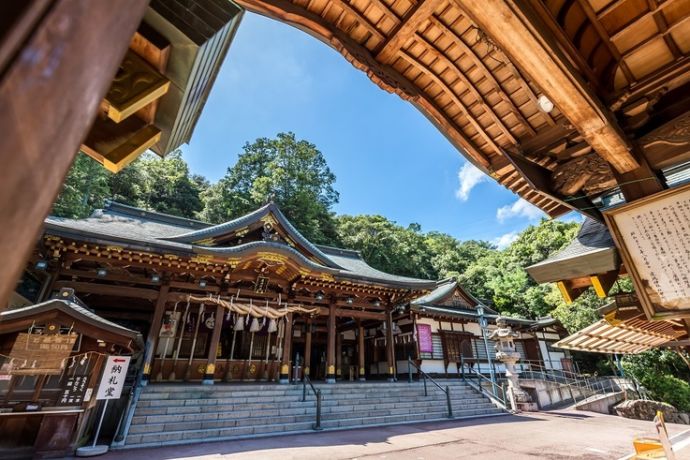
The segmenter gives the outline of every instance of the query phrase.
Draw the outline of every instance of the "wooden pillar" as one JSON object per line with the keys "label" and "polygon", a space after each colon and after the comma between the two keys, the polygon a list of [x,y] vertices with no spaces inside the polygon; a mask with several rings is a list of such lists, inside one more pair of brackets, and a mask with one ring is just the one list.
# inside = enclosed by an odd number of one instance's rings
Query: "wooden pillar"
{"label": "wooden pillar", "polygon": [[[147,385],[150,378],[151,366],[155,352],[155,348],[161,328],[163,315],[165,310],[165,306],[169,289],[169,285],[165,284],[160,288],[149,330],[146,341],[145,348],[143,372],[142,381],[142,385]],[[183,327],[183,325],[178,325],[178,327]]]}
{"label": "wooden pillar", "polygon": [[81,143],[93,123],[102,100],[111,84],[130,42],[147,8],[148,0],[131,0],[94,2],[89,0],[28,1],[25,8],[8,8],[15,11],[3,19],[4,31],[0,45],[0,162],[5,170],[0,184],[0,220],[3,224],[3,236],[0,245],[4,260],[0,267],[0,310],[4,309],[37,239],[47,215]]}
{"label": "wooden pillar", "polygon": [[392,320],[392,310],[389,308],[386,313],[386,353],[388,364],[388,381],[395,381],[395,366],[394,345],[393,341]]}
{"label": "wooden pillar", "polygon": [[365,358],[364,342],[364,329],[361,323],[361,319],[357,319],[357,325],[358,347],[357,345],[358,353],[358,377],[361,382],[366,380]]}
{"label": "wooden pillar", "polygon": [[336,344],[336,305],[334,300],[329,306],[327,349],[327,366],[326,383],[335,383],[335,366]]}
{"label": "wooden pillar", "polygon": [[292,329],[293,315],[292,313],[288,313],[286,317],[285,331],[283,351],[279,380],[280,384],[285,384],[289,383],[290,376],[291,360]]}
{"label": "wooden pillar", "polygon": [[341,379],[343,374],[342,365],[342,341],[343,337],[341,332],[336,332],[336,379]]}
{"label": "wooden pillar", "polygon": [[218,305],[216,309],[214,319],[215,321],[210,343],[205,372],[203,377],[202,384],[213,384],[214,382],[215,366],[217,354],[217,350],[223,325],[223,318],[225,310],[222,306]]}
{"label": "wooden pillar", "polygon": [[312,343],[312,319],[308,318],[306,321],[306,328],[305,345],[304,358],[303,375],[310,376],[311,349]]}

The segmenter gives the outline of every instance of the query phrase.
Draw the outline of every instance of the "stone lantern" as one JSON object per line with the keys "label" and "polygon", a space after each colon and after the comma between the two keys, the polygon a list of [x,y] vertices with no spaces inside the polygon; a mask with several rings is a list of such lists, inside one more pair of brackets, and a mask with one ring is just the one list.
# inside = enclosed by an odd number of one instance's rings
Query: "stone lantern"
{"label": "stone lantern", "polygon": [[497,327],[488,338],[495,342],[496,357],[500,362],[504,364],[506,377],[508,381],[508,385],[507,396],[513,411],[519,411],[523,410],[530,411],[537,410],[537,405],[531,401],[531,397],[528,393],[521,389],[515,367],[516,362],[520,359],[520,354],[516,349],[515,344],[513,339],[519,337],[519,333],[512,330],[505,318],[499,317],[496,321]]}

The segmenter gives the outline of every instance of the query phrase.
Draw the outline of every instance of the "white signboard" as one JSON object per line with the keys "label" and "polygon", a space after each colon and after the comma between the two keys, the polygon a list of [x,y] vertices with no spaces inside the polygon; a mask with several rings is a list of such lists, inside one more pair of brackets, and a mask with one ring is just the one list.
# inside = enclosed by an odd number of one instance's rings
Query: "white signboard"
{"label": "white signboard", "polygon": [[683,186],[665,191],[606,212],[605,214],[628,271],[632,275],[641,303],[649,318],[658,318],[677,315],[682,312],[688,313],[690,309],[690,186]]}
{"label": "white signboard", "polygon": [[98,400],[102,400],[119,399],[121,395],[127,372],[130,360],[130,357],[116,356],[109,356],[107,360],[99,386],[96,398]]}

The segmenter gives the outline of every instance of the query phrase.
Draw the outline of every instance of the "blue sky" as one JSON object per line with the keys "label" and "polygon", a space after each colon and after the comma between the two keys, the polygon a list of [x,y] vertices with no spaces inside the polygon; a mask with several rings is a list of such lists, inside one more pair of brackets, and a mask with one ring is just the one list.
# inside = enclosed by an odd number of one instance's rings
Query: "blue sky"
{"label": "blue sky", "polygon": [[340,193],[340,203],[334,207],[338,214],[381,214],[403,225],[418,222],[424,231],[436,230],[448,233],[460,239],[484,239],[503,245],[526,226],[539,220],[542,213],[470,166],[462,156],[428,120],[412,105],[382,90],[328,46],[303,32],[281,23],[248,13],[244,18],[222,67],[190,143],[183,147],[183,153],[192,171],[215,181],[224,175],[228,166],[234,164],[245,142],[261,137],[272,137],[280,131],[292,131],[300,138],[310,141],[320,149],[337,178],[335,186]]}

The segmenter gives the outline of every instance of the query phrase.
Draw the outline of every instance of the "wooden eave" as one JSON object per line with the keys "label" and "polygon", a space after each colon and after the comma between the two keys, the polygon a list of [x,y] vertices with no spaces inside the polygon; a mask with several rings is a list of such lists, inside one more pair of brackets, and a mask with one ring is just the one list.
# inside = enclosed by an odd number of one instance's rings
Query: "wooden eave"
{"label": "wooden eave", "polygon": [[[690,81],[689,69],[677,70],[686,57],[690,34],[689,8],[680,0],[658,2],[595,2],[589,0],[524,2],[497,0],[469,1],[423,0],[415,2],[404,0],[237,0],[244,8],[302,29],[333,47],[380,87],[413,103],[477,167],[552,217],[574,210],[593,207],[588,200],[572,201],[551,186],[551,174],[570,160],[594,151],[618,173],[628,173],[641,167],[633,149],[635,140],[619,126],[620,110],[631,98],[643,98],[659,90],[661,80],[676,87]],[[652,57],[646,61],[635,55],[635,45],[649,55],[649,49],[667,50],[674,59]],[[506,152],[540,167],[535,175],[507,160]],[[657,30],[645,38],[625,31],[639,29],[651,18]],[[537,101],[544,94],[556,105],[549,114],[541,110]],[[570,30],[571,22],[580,20],[578,30]],[[620,17],[632,18],[621,23]]]}

